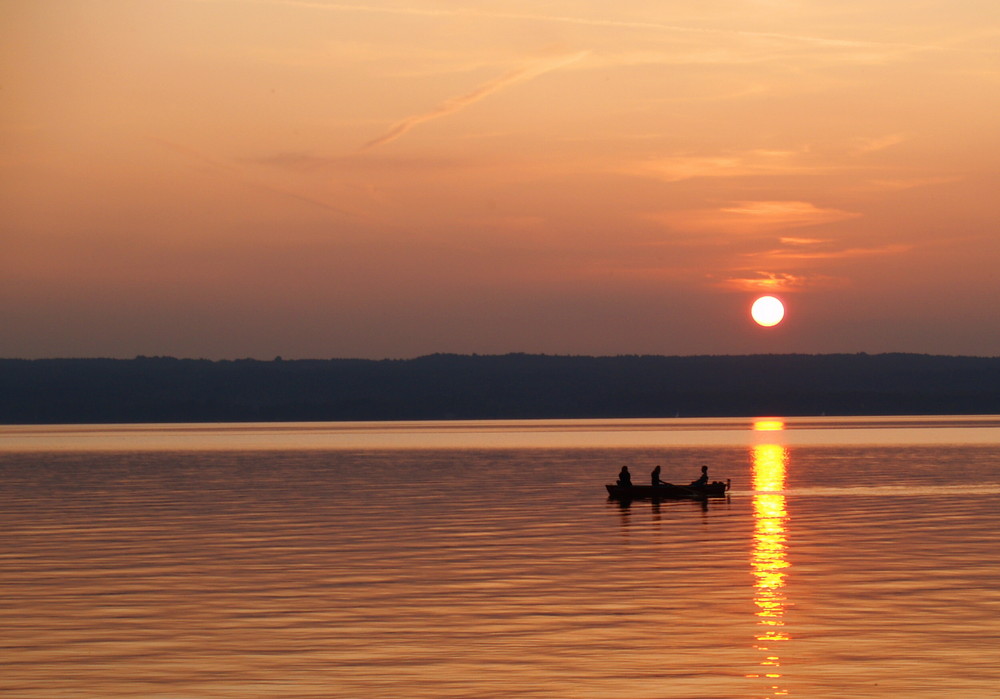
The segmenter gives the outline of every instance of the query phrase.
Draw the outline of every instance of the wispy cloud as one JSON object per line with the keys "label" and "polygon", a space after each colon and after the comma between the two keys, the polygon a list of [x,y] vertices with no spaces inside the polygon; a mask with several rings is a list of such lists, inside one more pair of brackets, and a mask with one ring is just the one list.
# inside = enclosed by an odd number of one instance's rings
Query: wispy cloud
{"label": "wispy cloud", "polygon": [[[857,213],[831,208],[818,207],[810,202],[796,201],[745,201],[714,209],[700,209],[657,214],[653,217],[672,229],[680,231],[745,235],[824,224],[858,217]],[[798,242],[803,239],[789,239]]]}
{"label": "wispy cloud", "polygon": [[579,61],[589,53],[584,51],[550,60],[544,61],[516,70],[509,72],[483,84],[470,92],[448,99],[432,110],[407,117],[390,128],[387,132],[363,145],[360,150],[367,151],[386,144],[399,138],[420,124],[453,114],[487,97],[513,85],[524,82]]}
{"label": "wispy cloud", "polygon": [[728,276],[718,281],[717,285],[723,288],[746,292],[765,293],[777,293],[793,291],[820,285],[829,286],[835,282],[834,278],[821,275],[806,275],[783,272],[771,272],[756,270],[735,270]]}
{"label": "wispy cloud", "polygon": [[678,155],[626,163],[616,169],[623,174],[652,178],[670,182],[677,182],[690,179],[753,176],[795,173],[807,168],[809,172],[814,174],[820,170],[815,164],[805,165],[799,162],[802,152],[788,150],[755,150],[715,155]]}
{"label": "wispy cloud", "polygon": [[934,176],[930,177],[919,177],[871,180],[869,183],[877,190],[892,191],[898,191],[916,188],[954,183],[962,180],[962,178],[957,176]]}
{"label": "wispy cloud", "polygon": [[477,17],[486,19],[539,22],[605,28],[627,29],[700,35],[726,35],[760,39],[779,40],[832,48],[894,47],[907,49],[936,50],[942,47],[888,42],[878,42],[826,37],[804,34],[695,27],[654,21],[626,20],[603,17],[590,17],[482,10],[474,8],[450,9],[410,7],[389,7],[359,3],[322,2],[318,0],[256,0],[262,4],[272,4],[338,12],[358,12],[393,15],[435,17]]}
{"label": "wispy cloud", "polygon": [[829,240],[823,239],[799,237],[784,236],[780,238],[780,242],[784,245],[801,245],[803,246],[818,245],[830,242]]}
{"label": "wispy cloud", "polygon": [[763,257],[776,260],[839,260],[853,258],[892,255],[908,252],[913,249],[913,245],[901,244],[889,244],[889,245],[870,247],[856,247],[840,249],[816,250],[807,250],[799,248],[781,248],[748,254],[747,257]]}
{"label": "wispy cloud", "polygon": [[749,262],[729,270],[716,284],[723,288],[751,292],[792,292],[805,289],[827,288],[847,285],[851,281],[847,278],[830,275],[816,270],[824,263],[864,257],[874,257],[900,254],[912,250],[913,245],[893,244],[868,247],[839,247],[836,241],[792,238],[781,238],[781,247],[744,253],[740,257]]}
{"label": "wispy cloud", "polygon": [[855,147],[855,153],[861,155],[881,151],[907,141],[907,136],[903,134],[890,134],[885,136],[863,139],[859,140]]}

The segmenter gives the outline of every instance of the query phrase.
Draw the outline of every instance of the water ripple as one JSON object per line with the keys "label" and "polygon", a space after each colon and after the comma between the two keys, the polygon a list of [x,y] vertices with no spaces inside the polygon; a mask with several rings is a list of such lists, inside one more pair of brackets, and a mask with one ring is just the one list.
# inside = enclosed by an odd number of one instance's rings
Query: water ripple
{"label": "water ripple", "polygon": [[[0,454],[0,694],[21,699],[58,697],[764,697],[990,696],[999,674],[990,640],[1000,637],[1000,463],[996,447],[790,447],[782,451],[707,446],[664,450],[449,450]],[[602,488],[622,464],[663,464],[676,480],[705,460],[735,484],[728,499],[623,505],[606,499]],[[780,488],[755,489],[755,468],[781,468]],[[780,475],[756,473],[758,485]]]}

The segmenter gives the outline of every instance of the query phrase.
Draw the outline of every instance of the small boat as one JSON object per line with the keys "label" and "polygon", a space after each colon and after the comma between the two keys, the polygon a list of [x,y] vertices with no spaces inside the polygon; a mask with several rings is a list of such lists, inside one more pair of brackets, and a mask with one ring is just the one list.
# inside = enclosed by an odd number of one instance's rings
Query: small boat
{"label": "small boat", "polygon": [[607,483],[606,487],[610,498],[620,500],[649,499],[699,499],[713,497],[724,497],[730,486],[730,480],[725,482],[716,481],[703,486],[663,484],[658,486],[646,485],[639,485],[623,486]]}

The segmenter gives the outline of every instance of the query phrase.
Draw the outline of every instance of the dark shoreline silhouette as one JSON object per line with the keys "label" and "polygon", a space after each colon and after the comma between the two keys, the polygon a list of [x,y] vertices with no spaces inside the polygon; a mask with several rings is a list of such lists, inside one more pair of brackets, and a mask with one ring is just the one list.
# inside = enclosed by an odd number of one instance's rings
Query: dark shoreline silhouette
{"label": "dark shoreline silhouette", "polygon": [[201,360],[152,357],[129,359],[0,359],[0,424],[252,421],[306,421],[569,418],[852,415],[1000,414],[1000,358],[897,354],[869,354],[702,356],[644,356],[462,355],[436,354],[407,360]]}

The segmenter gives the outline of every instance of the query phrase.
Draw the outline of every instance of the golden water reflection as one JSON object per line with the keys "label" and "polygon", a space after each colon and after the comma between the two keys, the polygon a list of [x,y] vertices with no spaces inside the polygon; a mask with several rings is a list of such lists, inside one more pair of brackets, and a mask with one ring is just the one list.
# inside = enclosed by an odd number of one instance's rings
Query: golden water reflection
{"label": "golden water reflection", "polygon": [[[784,495],[785,477],[788,461],[788,450],[777,442],[753,445],[751,453],[752,457],[754,530],[751,564],[754,581],[754,600],[759,627],[754,648],[764,654],[760,671],[747,676],[770,680],[769,696],[784,696],[789,693],[776,682],[782,677],[780,646],[791,639],[785,629],[784,615],[787,602],[785,591],[786,573],[790,564],[786,559],[788,514]],[[768,419],[754,422],[754,431],[780,431],[784,424],[779,420]]]}

